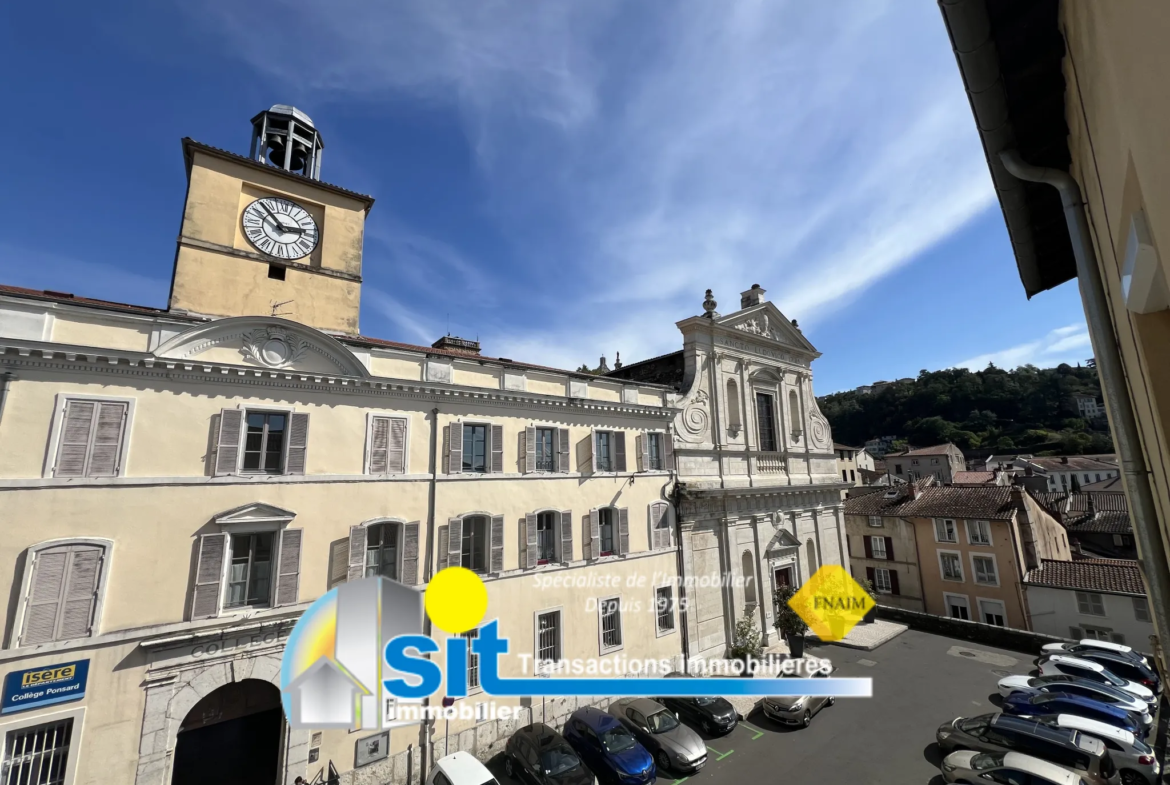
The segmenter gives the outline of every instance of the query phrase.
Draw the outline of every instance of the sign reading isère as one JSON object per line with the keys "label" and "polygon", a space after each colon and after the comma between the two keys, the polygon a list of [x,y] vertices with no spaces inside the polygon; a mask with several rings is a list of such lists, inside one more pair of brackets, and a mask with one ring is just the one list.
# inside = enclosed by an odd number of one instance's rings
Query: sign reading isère
{"label": "sign reading is\u00e8re", "polygon": [[0,715],[9,714],[54,704],[79,700],[84,697],[88,675],[89,659],[73,662],[11,672],[5,675]]}

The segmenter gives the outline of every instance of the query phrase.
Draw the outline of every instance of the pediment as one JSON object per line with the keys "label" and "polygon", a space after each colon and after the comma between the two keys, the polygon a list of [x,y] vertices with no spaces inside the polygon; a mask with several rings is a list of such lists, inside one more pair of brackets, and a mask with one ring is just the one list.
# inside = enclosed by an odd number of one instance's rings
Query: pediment
{"label": "pediment", "polygon": [[786,530],[781,529],[775,535],[769,543],[765,550],[766,554],[779,550],[800,547],[800,543],[791,533]]}
{"label": "pediment", "polygon": [[261,502],[256,502],[225,511],[214,516],[215,522],[220,525],[232,525],[266,523],[287,523],[295,518],[297,513]]}
{"label": "pediment", "polygon": [[782,345],[787,349],[814,355],[819,355],[816,349],[771,301],[718,318],[716,323],[758,340]]}
{"label": "pediment", "polygon": [[248,316],[221,319],[198,325],[179,334],[157,348],[153,353],[159,358],[252,366],[259,368],[321,374],[368,377],[369,373],[365,366],[348,348],[332,337],[305,325],[275,317]]}

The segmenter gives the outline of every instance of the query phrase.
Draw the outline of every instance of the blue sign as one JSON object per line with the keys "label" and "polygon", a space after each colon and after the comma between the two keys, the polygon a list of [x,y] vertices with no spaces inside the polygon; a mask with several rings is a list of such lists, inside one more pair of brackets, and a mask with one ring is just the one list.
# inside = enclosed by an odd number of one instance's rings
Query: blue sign
{"label": "blue sign", "polygon": [[80,700],[85,694],[89,665],[89,660],[82,660],[63,664],[48,666],[8,673],[4,679],[3,699],[0,705],[0,716],[55,704]]}

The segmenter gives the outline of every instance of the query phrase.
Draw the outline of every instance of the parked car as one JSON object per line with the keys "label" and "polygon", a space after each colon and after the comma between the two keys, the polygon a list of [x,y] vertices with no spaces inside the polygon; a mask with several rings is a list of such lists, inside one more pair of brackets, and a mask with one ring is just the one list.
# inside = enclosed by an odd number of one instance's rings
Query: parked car
{"label": "parked car", "polygon": [[[760,705],[763,712],[769,719],[785,724],[807,727],[811,722],[812,717],[825,707],[834,705],[835,699],[831,697],[815,696],[770,696],[762,699]],[[830,673],[818,672],[812,678],[826,678]]]}
{"label": "parked car", "polygon": [[1005,677],[998,682],[998,688],[1001,695],[1005,697],[1015,692],[1021,692],[1026,694],[1059,693],[1078,695],[1122,708],[1140,715],[1145,725],[1151,725],[1153,721],[1151,713],[1152,705],[1124,690],[1110,685],[1081,678],[1063,675],[1032,677],[1017,675]]}
{"label": "parked car", "polygon": [[[724,698],[715,696],[698,696],[694,697],[661,697],[656,700],[676,713],[682,720],[698,726],[708,735],[725,734],[730,732],[736,727],[739,715],[734,706]],[[670,673],[667,677],[684,678],[693,678],[681,673]]]}
{"label": "parked car", "polygon": [[653,754],[661,772],[673,771],[687,773],[696,772],[704,766],[707,759],[707,751],[704,741],[697,733],[681,723],[676,715],[660,703],[648,698],[623,698],[609,705],[609,713],[620,720],[633,734],[643,746]]}
{"label": "parked car", "polygon": [[1030,695],[1015,693],[1004,700],[1002,708],[1004,713],[1027,717],[1056,714],[1072,714],[1100,721],[1132,732],[1140,737],[1144,737],[1145,727],[1138,716],[1131,712],[1089,699],[1071,695],[1059,694],[1048,694]]}
{"label": "parked car", "polygon": [[1102,641],[1094,639],[1083,639],[1075,643],[1057,643],[1047,644],[1042,647],[1042,656],[1052,654],[1065,653],[1074,655],[1086,651],[1107,651],[1121,654],[1148,666],[1151,665],[1146,657],[1129,646],[1108,641]]}
{"label": "parked car", "polygon": [[427,779],[427,785],[499,785],[493,774],[476,757],[465,751],[458,751],[436,761]]}
{"label": "parked car", "polygon": [[1107,785],[1116,778],[1117,770],[1102,740],[1076,730],[1059,728],[1030,719],[1001,714],[987,714],[967,719],[959,718],[940,727],[936,735],[940,748],[949,753],[957,749],[965,749],[980,752],[1020,752],[1040,758],[1079,772],[1086,782],[1095,785]]}
{"label": "parked car", "polygon": [[504,757],[505,770],[509,778],[531,785],[594,785],[594,775],[581,761],[572,748],[559,733],[543,723],[534,723],[517,730],[506,742]]}
{"label": "parked car", "polygon": [[1115,674],[1104,665],[1090,660],[1064,655],[1049,655],[1038,660],[1039,675],[1070,675],[1112,685],[1125,690],[1148,702],[1154,701],[1154,693],[1148,687]]}
{"label": "parked car", "polygon": [[1101,650],[1085,650],[1077,653],[1078,658],[1099,664],[1120,678],[1139,683],[1157,696],[1161,691],[1160,679],[1155,670],[1148,665],[1138,662],[1124,654]]}
{"label": "parked car", "polygon": [[1152,747],[1128,731],[1093,720],[1078,716],[1061,714],[1037,717],[1036,719],[1052,726],[1077,730],[1100,739],[1104,742],[1119,771],[1122,785],[1158,785],[1160,766],[1155,757]]}
{"label": "parked car", "polygon": [[621,721],[596,707],[585,707],[576,710],[565,724],[563,735],[565,739],[587,766],[603,782],[627,785],[643,785],[654,782],[657,775],[654,757],[636,739]]}
{"label": "parked car", "polygon": [[941,769],[944,780],[949,783],[1007,783],[1013,785],[1085,785],[1081,775],[1058,765],[1032,756],[1016,752],[1000,753],[979,753],[965,750],[951,753],[941,762]]}

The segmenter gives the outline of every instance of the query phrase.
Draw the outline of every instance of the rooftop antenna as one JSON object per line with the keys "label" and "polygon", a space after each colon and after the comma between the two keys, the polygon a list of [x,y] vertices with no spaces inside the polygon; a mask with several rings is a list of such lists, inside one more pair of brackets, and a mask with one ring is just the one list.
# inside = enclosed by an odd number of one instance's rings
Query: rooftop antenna
{"label": "rooftop antenna", "polygon": [[291,315],[291,312],[278,312],[279,309],[284,306],[292,303],[295,301],[290,299],[290,300],[277,303],[277,302],[272,303],[271,316],[280,316]]}

